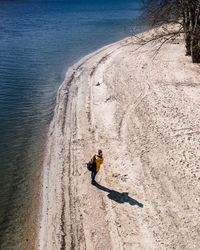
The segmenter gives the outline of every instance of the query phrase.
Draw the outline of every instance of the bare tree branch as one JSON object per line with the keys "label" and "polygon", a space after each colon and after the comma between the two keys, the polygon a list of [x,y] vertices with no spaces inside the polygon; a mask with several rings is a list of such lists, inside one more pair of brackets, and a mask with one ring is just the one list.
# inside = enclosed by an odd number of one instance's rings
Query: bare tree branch
{"label": "bare tree branch", "polygon": [[[144,24],[154,28],[164,25],[162,29],[159,29],[159,32],[154,34],[149,38],[139,36],[141,35],[136,36],[135,42],[143,46],[151,42],[155,41],[159,41],[159,44],[156,48],[157,53],[162,46],[166,42],[174,39],[181,34],[184,34],[185,43],[186,51],[186,55],[192,55],[192,61],[200,63],[200,0],[143,0],[143,6],[141,9],[142,13],[141,18]],[[173,31],[166,26],[166,24],[170,24],[170,28],[171,27],[175,29]]]}

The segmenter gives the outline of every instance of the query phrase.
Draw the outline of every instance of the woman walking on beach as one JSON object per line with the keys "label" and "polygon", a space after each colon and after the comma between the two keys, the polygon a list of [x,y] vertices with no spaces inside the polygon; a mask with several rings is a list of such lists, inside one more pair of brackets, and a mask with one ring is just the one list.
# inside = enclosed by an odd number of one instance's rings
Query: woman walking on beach
{"label": "woman walking on beach", "polygon": [[98,152],[98,154],[96,154],[92,155],[91,159],[90,160],[95,162],[96,163],[96,167],[91,173],[91,184],[95,185],[94,184],[96,183],[95,178],[96,174],[98,173],[100,169],[100,165],[103,164],[103,159],[104,161],[103,157],[102,150],[99,149]]}

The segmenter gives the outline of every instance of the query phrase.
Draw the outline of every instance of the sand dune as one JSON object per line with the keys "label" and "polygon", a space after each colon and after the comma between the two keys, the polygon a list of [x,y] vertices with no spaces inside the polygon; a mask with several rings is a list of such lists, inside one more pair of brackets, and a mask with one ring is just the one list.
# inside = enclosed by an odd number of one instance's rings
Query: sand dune
{"label": "sand dune", "polygon": [[[199,217],[200,207],[200,130],[200,70],[199,65],[192,64],[190,58],[184,56],[184,45],[182,41],[165,44],[154,58],[153,44],[149,44],[137,50],[131,37],[105,47],[84,58],[69,69],[65,80],[58,92],[55,113],[49,131],[44,164],[41,216],[37,249],[45,250],[70,249],[106,249],[110,250],[127,249],[200,249],[200,221]],[[99,147],[103,150],[105,161],[97,177],[98,186],[90,185],[90,173],[86,168],[84,164]]]}

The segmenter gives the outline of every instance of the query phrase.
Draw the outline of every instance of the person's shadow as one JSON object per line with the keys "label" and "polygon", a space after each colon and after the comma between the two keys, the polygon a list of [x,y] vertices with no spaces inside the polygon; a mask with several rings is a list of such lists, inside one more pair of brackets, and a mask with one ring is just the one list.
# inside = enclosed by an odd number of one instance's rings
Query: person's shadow
{"label": "person's shadow", "polygon": [[128,196],[128,192],[123,192],[121,193],[114,190],[112,190],[101,185],[97,183],[95,185],[97,188],[106,192],[108,192],[108,198],[114,201],[119,203],[123,203],[127,202],[131,205],[133,206],[136,205],[142,208],[143,206],[143,204],[132,198]]}

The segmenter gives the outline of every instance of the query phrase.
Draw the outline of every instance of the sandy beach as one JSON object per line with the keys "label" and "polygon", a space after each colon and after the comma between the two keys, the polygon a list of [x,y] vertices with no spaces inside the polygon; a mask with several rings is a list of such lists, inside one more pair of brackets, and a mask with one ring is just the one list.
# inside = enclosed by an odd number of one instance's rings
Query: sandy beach
{"label": "sandy beach", "polygon": [[[44,250],[85,249],[94,250],[144,249],[148,250],[159,249],[195,250],[200,249],[200,221],[199,217],[200,209],[200,110],[200,66],[191,62],[191,58],[185,56],[185,49],[182,39],[164,45],[155,58],[152,43],[140,48],[134,45],[135,37],[130,37],[105,47],[85,57],[68,70],[65,80],[59,90],[57,96],[57,103],[52,121],[49,130],[43,166],[40,220],[38,232],[37,249]],[[87,169],[85,164],[93,153],[99,149],[103,149],[104,163],[96,179],[99,185],[95,186],[90,184],[90,173]]]}

